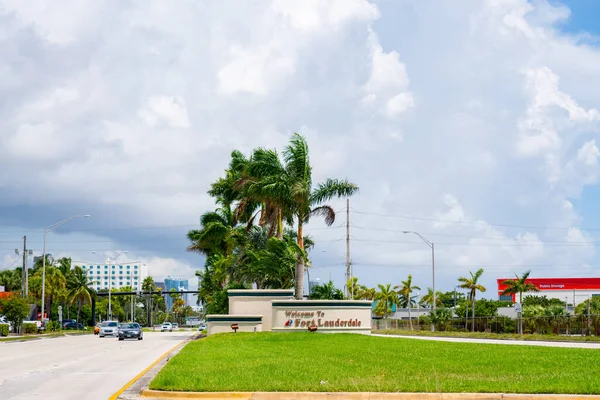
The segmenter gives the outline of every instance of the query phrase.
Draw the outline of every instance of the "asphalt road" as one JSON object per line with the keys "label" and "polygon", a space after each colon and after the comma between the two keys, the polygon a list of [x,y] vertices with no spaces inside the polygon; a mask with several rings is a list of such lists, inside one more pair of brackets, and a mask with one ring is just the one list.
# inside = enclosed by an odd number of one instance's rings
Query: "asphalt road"
{"label": "asphalt road", "polygon": [[60,400],[73,399],[106,400],[113,394],[162,355],[196,332],[145,332],[143,341],[133,340],[119,341],[115,338],[99,338],[93,335],[73,336],[22,342],[12,342],[0,343],[0,399],[5,400],[11,399],[20,400],[31,399]]}

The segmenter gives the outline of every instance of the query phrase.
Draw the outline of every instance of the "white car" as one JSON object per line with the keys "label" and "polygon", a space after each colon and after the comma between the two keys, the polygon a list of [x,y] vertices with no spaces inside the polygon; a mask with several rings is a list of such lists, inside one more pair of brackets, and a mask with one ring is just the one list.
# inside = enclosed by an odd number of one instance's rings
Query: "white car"
{"label": "white car", "polygon": [[172,326],[173,329],[178,329],[178,323],[173,323]]}
{"label": "white car", "polygon": [[117,321],[106,321],[100,324],[99,337],[101,338],[107,336],[112,336],[117,337],[118,335],[119,329],[119,325]]}
{"label": "white car", "polygon": [[161,332],[167,331],[172,332],[173,327],[171,323],[170,322],[166,322],[161,325]]}

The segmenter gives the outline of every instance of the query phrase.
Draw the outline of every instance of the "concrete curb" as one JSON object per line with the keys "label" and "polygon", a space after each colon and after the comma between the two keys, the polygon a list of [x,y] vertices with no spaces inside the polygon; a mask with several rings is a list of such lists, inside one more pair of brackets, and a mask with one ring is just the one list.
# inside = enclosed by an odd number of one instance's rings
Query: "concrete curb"
{"label": "concrete curb", "polygon": [[150,390],[144,389],[140,397],[142,399],[201,399],[205,400],[214,399],[234,399],[253,400],[257,399],[274,400],[319,400],[323,399],[332,400],[344,399],[363,400],[374,400],[378,399],[393,400],[463,400],[467,399],[478,400],[539,400],[543,399],[558,400],[593,399],[600,399],[600,395],[565,395],[543,394],[514,394],[492,393],[387,393],[365,392],[268,392],[177,392]]}

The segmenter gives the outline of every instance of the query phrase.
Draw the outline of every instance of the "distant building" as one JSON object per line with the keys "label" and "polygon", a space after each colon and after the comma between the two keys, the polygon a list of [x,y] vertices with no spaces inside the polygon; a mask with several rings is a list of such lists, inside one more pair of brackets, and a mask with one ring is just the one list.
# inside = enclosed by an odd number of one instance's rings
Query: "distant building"
{"label": "distant building", "polygon": [[[530,278],[525,281],[531,283],[539,289],[539,292],[531,292],[523,293],[523,299],[527,296],[544,296],[561,300],[574,305],[581,303],[592,297],[600,296],[600,278]],[[498,299],[504,301],[518,302],[519,298],[517,294],[507,295],[501,295],[507,286],[502,283],[507,280],[515,280],[515,278],[502,278],[497,280]]]}
{"label": "distant building", "polygon": [[[188,290],[188,279],[180,279],[168,277],[164,279],[165,290],[163,290],[167,293],[173,289],[177,291],[184,290]],[[173,299],[167,294],[166,299],[167,310],[171,310],[173,303]],[[184,301],[187,306],[188,304],[188,294],[182,294],[181,297]]]}
{"label": "distant building", "polygon": [[147,274],[145,263],[141,265],[136,264],[132,265],[125,265],[83,265],[82,268],[88,276],[88,279],[93,283],[89,286],[97,290],[120,288],[129,286],[134,288],[135,291],[142,290],[142,283]]}

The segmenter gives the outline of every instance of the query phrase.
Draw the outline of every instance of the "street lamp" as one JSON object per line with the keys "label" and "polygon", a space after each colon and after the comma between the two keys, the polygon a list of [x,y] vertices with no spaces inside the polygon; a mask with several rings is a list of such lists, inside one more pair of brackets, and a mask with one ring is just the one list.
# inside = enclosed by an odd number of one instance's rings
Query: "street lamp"
{"label": "street lamp", "polygon": [[[404,234],[414,234],[417,236],[426,244],[431,248],[432,256],[432,280],[433,300],[432,309],[435,313],[437,299],[435,285],[435,256],[434,243],[426,239],[420,234],[414,231],[403,231]],[[433,323],[430,330],[435,331],[435,327]]]}
{"label": "street lamp", "polygon": [[43,252],[42,257],[43,257],[42,290],[42,309],[41,316],[42,320],[44,319],[45,303],[45,274],[46,254],[45,249],[46,251],[46,238],[47,232],[70,221],[74,219],[85,218],[87,219],[92,217],[89,215],[76,215],[55,223],[51,225],[44,228],[43,248]]}
{"label": "street lamp", "polygon": [[105,262],[109,268],[109,277],[108,298],[109,302],[108,307],[108,319],[112,321],[112,316],[111,297],[112,275],[112,263],[115,262],[120,255],[129,253],[127,252],[129,251],[118,251],[113,259],[107,258]]}

